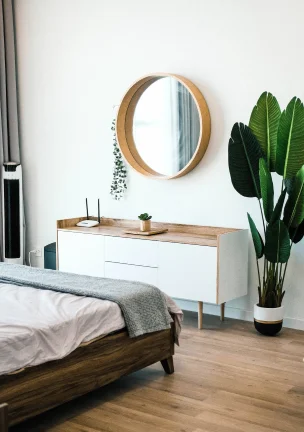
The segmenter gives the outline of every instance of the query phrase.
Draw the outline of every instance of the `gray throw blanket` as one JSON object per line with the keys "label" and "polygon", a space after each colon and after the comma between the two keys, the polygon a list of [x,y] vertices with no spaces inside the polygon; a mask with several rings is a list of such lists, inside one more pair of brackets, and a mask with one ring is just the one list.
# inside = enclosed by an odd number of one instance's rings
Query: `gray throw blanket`
{"label": "gray throw blanket", "polygon": [[170,324],[172,320],[167,308],[165,298],[162,292],[156,287],[146,284],[138,282],[128,281],[86,276],[75,274],[35,268],[14,264],[0,263],[0,283],[8,283],[36,288],[56,291],[75,295],[91,297],[114,302],[118,304],[122,311],[130,338],[135,337],[145,334],[170,328]]}

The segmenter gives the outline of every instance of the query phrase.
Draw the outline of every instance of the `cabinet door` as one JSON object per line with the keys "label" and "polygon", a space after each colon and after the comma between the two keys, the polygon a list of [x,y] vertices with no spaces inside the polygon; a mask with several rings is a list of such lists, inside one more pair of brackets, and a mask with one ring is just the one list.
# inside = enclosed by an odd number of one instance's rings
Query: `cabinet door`
{"label": "cabinet door", "polygon": [[64,231],[58,231],[58,257],[59,269],[60,271],[69,272],[93,276],[97,276],[104,277],[104,237],[101,235],[94,235],[79,233]]}
{"label": "cabinet door", "polygon": [[158,270],[157,268],[137,266],[136,265],[120,264],[109,262],[105,262],[105,277],[116,279],[121,279],[126,280],[137,281],[157,286],[158,280]]}
{"label": "cabinet door", "polygon": [[159,247],[159,288],[169,295],[176,298],[216,303],[217,281],[216,283],[217,271],[217,248],[193,245],[160,242]]}

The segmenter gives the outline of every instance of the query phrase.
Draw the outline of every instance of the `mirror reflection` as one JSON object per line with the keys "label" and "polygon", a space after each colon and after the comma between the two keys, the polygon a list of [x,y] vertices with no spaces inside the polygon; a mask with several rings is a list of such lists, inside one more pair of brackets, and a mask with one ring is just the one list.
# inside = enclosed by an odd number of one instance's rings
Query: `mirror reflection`
{"label": "mirror reflection", "polygon": [[136,148],[140,156],[146,164],[155,171],[161,174],[170,176],[175,174],[182,170],[189,162],[192,158],[197,148],[200,135],[200,119],[198,109],[194,99],[186,87],[176,79],[171,77],[162,77],[150,85],[144,92],[139,99],[135,109],[133,120],[133,136]]}

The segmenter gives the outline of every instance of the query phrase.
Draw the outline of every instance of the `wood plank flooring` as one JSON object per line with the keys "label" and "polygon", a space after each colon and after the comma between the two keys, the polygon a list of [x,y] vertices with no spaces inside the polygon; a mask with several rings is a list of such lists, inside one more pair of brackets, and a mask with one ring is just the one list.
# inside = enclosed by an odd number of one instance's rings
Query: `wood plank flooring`
{"label": "wood plank flooring", "polygon": [[221,323],[218,317],[204,315],[204,330],[197,330],[197,314],[186,313],[180,346],[176,348],[175,363],[175,374],[169,376],[164,374],[160,363],[133,374],[90,394],[51,411],[21,425],[11,428],[11,432],[131,432],[300,432],[304,431],[304,332],[284,328],[282,334],[274,338],[265,337],[256,333],[252,323],[227,319]]}

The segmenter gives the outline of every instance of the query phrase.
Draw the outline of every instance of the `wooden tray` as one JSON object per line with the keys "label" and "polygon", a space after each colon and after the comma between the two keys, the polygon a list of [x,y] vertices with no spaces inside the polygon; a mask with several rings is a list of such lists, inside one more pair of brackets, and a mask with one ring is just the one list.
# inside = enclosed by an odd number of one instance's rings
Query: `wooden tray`
{"label": "wooden tray", "polygon": [[124,231],[125,234],[132,234],[134,235],[149,236],[164,233],[168,231],[168,229],[158,229],[147,231],[142,231],[132,230]]}

